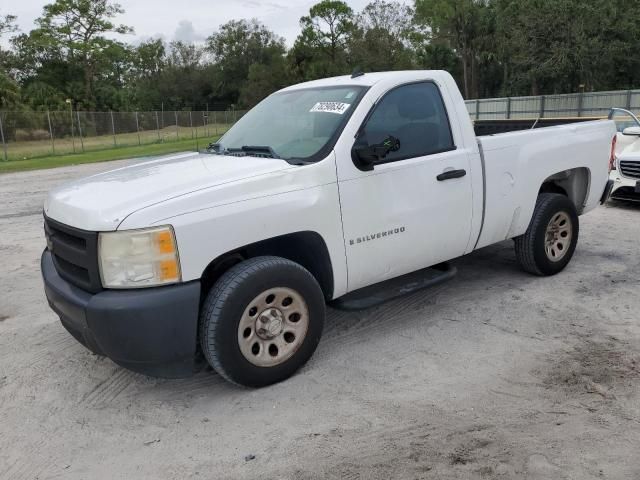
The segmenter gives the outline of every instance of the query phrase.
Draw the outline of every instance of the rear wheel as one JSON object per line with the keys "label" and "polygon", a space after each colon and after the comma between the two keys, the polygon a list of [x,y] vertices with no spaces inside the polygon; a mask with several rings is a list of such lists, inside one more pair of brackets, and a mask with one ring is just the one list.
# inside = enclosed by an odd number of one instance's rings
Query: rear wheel
{"label": "rear wheel", "polygon": [[325,310],[324,296],[315,278],[300,265],[280,257],[258,257],[240,263],[229,270],[219,279],[208,294],[201,311],[200,326],[200,339],[203,352],[210,365],[224,378],[236,384],[251,387],[260,387],[286,379],[298,370],[311,357],[319,342],[324,322]]}
{"label": "rear wheel", "polygon": [[523,269],[534,274],[544,276],[553,275],[564,269],[571,259],[576,248],[579,231],[579,219],[574,205],[565,195],[550,193],[541,193],[538,198],[531,221],[525,234],[514,239],[517,259]]}

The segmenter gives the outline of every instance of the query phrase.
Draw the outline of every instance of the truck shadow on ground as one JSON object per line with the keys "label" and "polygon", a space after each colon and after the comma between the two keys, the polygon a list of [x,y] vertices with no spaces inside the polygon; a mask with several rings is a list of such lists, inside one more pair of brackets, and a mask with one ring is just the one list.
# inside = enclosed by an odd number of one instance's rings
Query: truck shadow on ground
{"label": "truck shadow on ground", "polygon": [[[521,286],[526,289],[526,284],[536,279],[519,270],[515,260],[512,241],[507,241],[484,249],[453,261],[458,270],[458,276],[451,281],[392,300],[378,306],[358,311],[344,311],[328,306],[323,336],[318,349],[310,361],[297,376],[320,367],[325,360],[346,350],[353,344],[371,342],[382,336],[394,335],[399,330],[416,327],[425,328],[447,319],[441,317],[443,309],[456,303],[470,289],[488,290],[487,284],[496,289]],[[151,389],[157,394],[173,398],[182,398],[201,394],[211,397],[246,391],[245,388],[229,384],[201,359],[198,372],[194,376],[184,379],[153,379],[142,375],[130,374],[131,381],[144,390]],[[462,318],[456,321],[466,321]]]}
{"label": "truck shadow on ground", "polygon": [[[517,265],[512,241],[508,240],[479,250],[452,262],[458,270],[458,276],[446,283],[410,294],[375,307],[359,311],[342,311],[328,306],[323,337],[317,351],[310,361],[297,376],[298,377],[317,368],[333,356],[340,356],[354,344],[372,342],[381,336],[395,335],[399,329],[427,328],[444,320],[452,320],[442,312],[471,295],[479,297],[492,295],[496,292],[509,291],[515,301],[523,295],[532,283],[539,282],[539,278],[523,272]],[[107,358],[94,363],[95,368],[107,370],[96,375],[100,380],[94,389],[107,388],[111,382],[128,383],[131,394],[151,393],[164,399],[181,401],[203,395],[212,398],[245,391],[247,389],[230,384],[217,374],[201,359],[196,374],[186,379],[157,379],[129,372],[112,364]],[[479,321],[474,315],[461,312],[454,320],[462,323]],[[599,248],[580,248],[576,255],[598,257]],[[640,212],[640,206],[622,203],[622,208]],[[594,282],[611,282],[606,276],[593,278]],[[613,259],[608,254],[602,261],[624,261],[624,257]],[[581,284],[577,288],[590,287]]]}
{"label": "truck shadow on ground", "polygon": [[620,200],[614,200],[612,199],[607,202],[604,207],[607,208],[612,208],[631,211],[640,212],[640,201],[636,202]]}

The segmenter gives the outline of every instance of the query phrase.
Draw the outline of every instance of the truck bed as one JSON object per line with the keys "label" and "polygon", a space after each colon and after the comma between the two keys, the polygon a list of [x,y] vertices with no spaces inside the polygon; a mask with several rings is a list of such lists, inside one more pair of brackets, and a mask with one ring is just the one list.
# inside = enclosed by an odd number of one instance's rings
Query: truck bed
{"label": "truck bed", "polygon": [[544,125],[551,128],[539,128],[506,132],[478,137],[482,159],[485,185],[484,189],[485,195],[483,226],[476,248],[488,245],[520,235],[526,231],[540,187],[551,174],[578,170],[579,184],[595,187],[577,193],[577,198],[573,198],[579,214],[586,213],[597,205],[604,189],[603,179],[607,179],[612,137],[616,134],[613,123],[605,120],[587,121],[581,119],[580,123],[570,122],[558,125]]}
{"label": "truck bed", "polygon": [[485,136],[516,131],[534,129],[590,121],[602,119],[598,117],[569,117],[565,118],[551,118],[529,119],[511,119],[489,120],[477,120],[473,122],[476,136]]}

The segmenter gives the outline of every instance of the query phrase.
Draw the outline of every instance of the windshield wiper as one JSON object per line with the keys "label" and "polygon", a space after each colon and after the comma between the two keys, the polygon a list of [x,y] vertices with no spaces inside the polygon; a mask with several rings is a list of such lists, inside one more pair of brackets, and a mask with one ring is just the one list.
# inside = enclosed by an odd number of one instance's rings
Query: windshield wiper
{"label": "windshield wiper", "polygon": [[230,148],[226,150],[229,152],[243,152],[248,155],[261,157],[268,158],[272,158],[276,159],[280,158],[270,146],[252,146],[246,145],[239,148]]}
{"label": "windshield wiper", "polygon": [[243,154],[256,157],[280,159],[281,157],[276,154],[272,147],[268,146],[254,146],[246,145],[239,148],[224,148],[218,143],[210,143],[206,149],[206,153],[222,155],[228,154],[233,155]]}
{"label": "windshield wiper", "polygon": [[218,143],[212,143],[208,144],[204,152],[206,153],[215,154],[221,154],[221,145]]}

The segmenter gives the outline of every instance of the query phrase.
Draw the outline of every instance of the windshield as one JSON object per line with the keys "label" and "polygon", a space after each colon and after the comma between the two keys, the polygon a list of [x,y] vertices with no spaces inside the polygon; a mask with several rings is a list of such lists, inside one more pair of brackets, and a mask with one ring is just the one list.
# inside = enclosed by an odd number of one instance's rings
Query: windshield
{"label": "windshield", "polygon": [[311,88],[278,93],[269,96],[246,114],[214,145],[213,153],[226,154],[267,156],[285,159],[314,160],[313,157],[327,147],[344,126],[365,90],[362,86],[342,86],[338,87]]}

